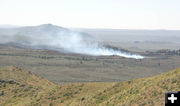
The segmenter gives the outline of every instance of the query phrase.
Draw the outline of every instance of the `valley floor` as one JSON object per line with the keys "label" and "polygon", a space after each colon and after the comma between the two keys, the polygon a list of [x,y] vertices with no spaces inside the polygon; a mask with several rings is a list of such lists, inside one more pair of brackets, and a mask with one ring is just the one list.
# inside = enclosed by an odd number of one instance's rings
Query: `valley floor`
{"label": "valley floor", "polygon": [[167,56],[162,53],[155,55],[157,54],[150,55],[145,52],[141,53],[147,56],[147,58],[138,60],[125,58],[118,56],[91,56],[75,54],[65,54],[50,50],[38,50],[26,48],[22,48],[10,45],[0,45],[0,67],[11,66],[9,65],[17,66],[32,72],[32,73],[45,78],[53,82],[57,83],[61,83],[84,82],[112,82],[129,80],[135,78],[139,78],[148,77],[160,74],[176,68],[180,67],[180,56],[174,55]]}

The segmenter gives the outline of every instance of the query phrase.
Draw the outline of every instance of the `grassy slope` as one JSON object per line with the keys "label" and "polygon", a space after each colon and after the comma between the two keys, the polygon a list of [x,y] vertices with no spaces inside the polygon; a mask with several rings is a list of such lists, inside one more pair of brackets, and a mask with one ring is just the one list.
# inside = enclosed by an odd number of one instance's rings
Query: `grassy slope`
{"label": "grassy slope", "polygon": [[[0,105],[25,105],[37,100],[41,98],[44,94],[46,92],[52,89],[52,87],[55,87],[56,85],[47,80],[36,76],[37,75],[32,74],[29,72],[24,71],[21,69],[17,67],[7,67],[5,68],[0,70],[0,81],[1,79],[0,88],[0,94],[2,94],[3,91],[4,93],[5,94],[0,96]],[[6,82],[4,82],[2,84],[2,80]],[[10,81],[12,82],[14,83],[10,83]],[[49,86],[51,87],[48,87]]]}
{"label": "grassy slope", "polygon": [[[132,105],[132,106],[141,105],[141,106],[146,105],[152,105],[159,106],[164,105],[164,94],[167,90],[170,91],[176,91],[180,90],[180,68],[154,77],[136,79],[129,81],[122,82],[106,83],[96,83],[98,82],[90,83],[76,83],[61,85],[56,85],[50,82],[45,79],[38,77],[28,72],[22,70],[16,67],[8,67],[0,70],[0,79],[6,81],[0,84],[0,93],[1,95],[3,90],[5,94],[0,96],[0,105],[12,105],[10,104],[17,105],[48,105],[46,106],[53,105],[83,105],[85,104],[90,106],[99,105],[105,106],[104,105],[110,106],[113,105],[127,106]],[[12,79],[15,83],[11,85],[8,81]]]}
{"label": "grassy slope", "polygon": [[137,79],[130,81],[123,82],[121,83],[117,83],[113,86],[109,88],[104,92],[99,93],[92,97],[88,98],[88,101],[83,101],[86,103],[91,103],[89,102],[90,100],[92,104],[94,103],[104,105],[130,105],[134,106],[139,105],[146,105],[163,106],[164,104],[164,95],[166,91],[176,91],[180,90],[180,69],[179,69],[166,73],[153,77],[147,78]]}

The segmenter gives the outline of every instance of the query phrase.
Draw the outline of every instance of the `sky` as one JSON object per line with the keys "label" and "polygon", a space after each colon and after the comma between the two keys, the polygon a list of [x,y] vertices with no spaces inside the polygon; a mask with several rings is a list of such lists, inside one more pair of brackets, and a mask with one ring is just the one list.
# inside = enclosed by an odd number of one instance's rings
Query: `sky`
{"label": "sky", "polygon": [[57,25],[65,27],[88,28],[102,28],[125,29],[172,29],[177,30],[175,29],[180,29],[180,0],[0,0],[0,24],[7,24],[23,26],[30,25],[35,25],[51,23]]}

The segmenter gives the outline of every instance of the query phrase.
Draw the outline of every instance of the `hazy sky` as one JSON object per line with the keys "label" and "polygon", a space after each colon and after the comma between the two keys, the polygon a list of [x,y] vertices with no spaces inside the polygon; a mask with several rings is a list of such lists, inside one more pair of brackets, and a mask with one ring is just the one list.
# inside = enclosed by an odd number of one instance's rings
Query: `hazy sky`
{"label": "hazy sky", "polygon": [[35,25],[47,23],[50,23],[66,27],[74,27],[97,28],[107,28],[140,29],[180,29],[180,0],[0,0],[0,24],[26,25]]}

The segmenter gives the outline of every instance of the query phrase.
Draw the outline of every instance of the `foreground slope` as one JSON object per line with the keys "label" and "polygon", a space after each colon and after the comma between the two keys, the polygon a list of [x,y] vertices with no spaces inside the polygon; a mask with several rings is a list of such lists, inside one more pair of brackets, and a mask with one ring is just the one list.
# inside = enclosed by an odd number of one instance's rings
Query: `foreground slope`
{"label": "foreground slope", "polygon": [[93,106],[100,105],[104,106],[105,105],[110,106],[114,105],[125,106],[135,106],[151,105],[160,106],[164,105],[164,96],[166,91],[176,91],[180,90],[180,68],[157,76],[146,78],[135,79],[130,81],[121,82],[107,83],[100,83],[96,82],[90,83],[76,83],[60,85],[56,85],[46,80],[16,67],[8,67],[0,70],[0,105],[44,105],[48,106],[59,105],[70,105],[74,106],[83,105]]}
{"label": "foreground slope", "polygon": [[42,97],[44,93],[50,90],[54,87],[55,87],[55,84],[52,83],[45,79],[39,77],[29,72],[27,72],[17,67],[7,67],[0,70],[0,106],[9,105],[24,105],[33,104],[33,102],[41,98],[41,95]]}
{"label": "foreground slope", "polygon": [[129,106],[130,105],[134,106],[139,105],[143,106],[144,105],[163,106],[164,104],[165,98],[164,96],[166,91],[179,91],[180,89],[180,69],[178,69],[153,77],[147,78],[137,79],[130,81],[123,82],[121,83],[117,83],[111,87],[102,92],[100,92],[90,97],[88,97],[87,102],[85,99],[84,103],[90,104],[94,104],[109,105],[121,105],[119,106],[127,105]]}

